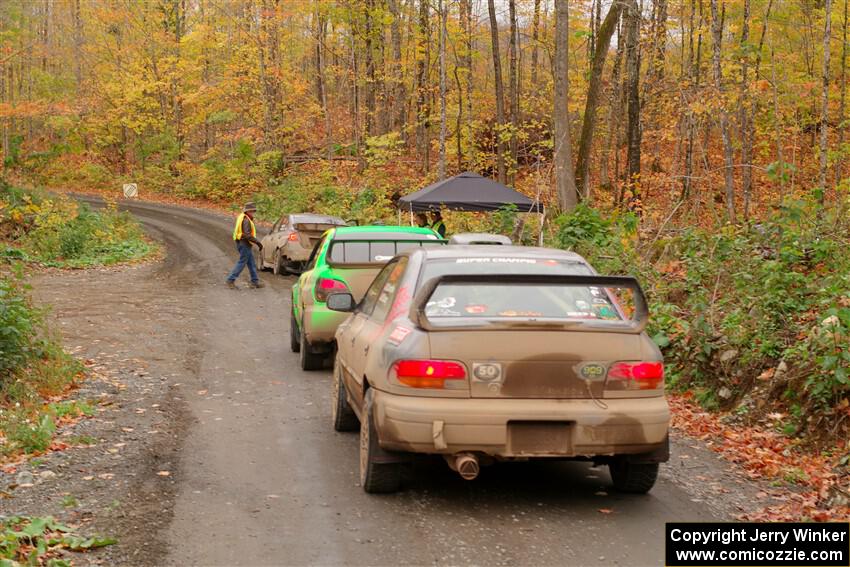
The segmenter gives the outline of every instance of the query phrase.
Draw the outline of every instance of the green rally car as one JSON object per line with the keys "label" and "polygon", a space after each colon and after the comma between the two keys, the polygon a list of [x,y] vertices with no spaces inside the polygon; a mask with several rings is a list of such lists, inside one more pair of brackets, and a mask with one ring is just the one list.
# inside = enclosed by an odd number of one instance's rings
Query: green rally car
{"label": "green rally car", "polygon": [[305,269],[292,289],[290,340],[291,351],[300,353],[301,367],[305,370],[314,370],[322,368],[326,360],[331,360],[335,350],[335,333],[338,326],[347,318],[348,314],[329,310],[326,305],[327,296],[335,292],[350,292],[358,302],[363,296],[376,275],[387,262],[400,253],[423,246],[444,245],[445,241],[429,228],[401,226],[354,226],[350,227],[339,227],[328,230],[314,248]]}

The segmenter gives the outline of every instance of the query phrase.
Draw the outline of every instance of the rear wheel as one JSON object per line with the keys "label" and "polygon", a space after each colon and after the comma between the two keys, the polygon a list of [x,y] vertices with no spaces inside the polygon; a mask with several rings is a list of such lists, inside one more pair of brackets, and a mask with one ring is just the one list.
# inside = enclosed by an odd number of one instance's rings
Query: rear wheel
{"label": "rear wheel", "polygon": [[290,323],[290,348],[292,352],[297,353],[300,351],[300,334],[294,312],[291,312]]}
{"label": "rear wheel", "polygon": [[360,424],[360,481],[365,493],[391,493],[399,490],[401,477],[401,463],[393,462],[379,462],[380,449],[377,433],[374,426],[373,405],[373,395],[370,389],[367,393],[363,411],[363,418]]}
{"label": "rear wheel", "polygon": [[657,479],[659,468],[659,463],[630,463],[627,459],[620,457],[609,463],[609,471],[615,488],[621,492],[645,494],[651,490]]}
{"label": "rear wheel", "polygon": [[343,382],[339,362],[337,359],[334,366],[333,391],[333,400],[332,413],[334,429],[339,432],[357,431],[359,423],[356,415],[348,402],[345,386]]}
{"label": "rear wheel", "polygon": [[274,275],[280,275],[282,272],[280,250],[276,249],[274,254],[273,261],[273,266],[272,268]]}
{"label": "rear wheel", "polygon": [[300,356],[300,364],[302,369],[306,371],[319,370],[323,367],[325,358],[323,354],[318,354],[314,352],[304,332],[304,326],[302,320],[301,332],[299,332],[300,344],[299,348]]}

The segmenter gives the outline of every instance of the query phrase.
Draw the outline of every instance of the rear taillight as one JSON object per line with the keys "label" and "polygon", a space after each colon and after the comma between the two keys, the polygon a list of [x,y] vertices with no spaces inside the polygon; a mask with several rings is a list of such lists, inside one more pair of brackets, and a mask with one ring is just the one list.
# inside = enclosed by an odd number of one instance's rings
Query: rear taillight
{"label": "rear taillight", "polygon": [[288,239],[288,240],[293,242],[299,240],[299,236],[298,233],[294,232],[293,232],[289,234]]}
{"label": "rear taillight", "polygon": [[326,302],[328,297],[331,293],[342,292],[350,292],[349,288],[344,282],[329,278],[319,278],[315,285],[315,299],[321,302]]}
{"label": "rear taillight", "polygon": [[624,389],[657,389],[663,386],[664,376],[664,367],[662,362],[655,361],[653,362],[617,362],[612,364],[608,370],[607,375],[609,386],[613,383],[623,384]]}
{"label": "rear taillight", "polygon": [[436,360],[403,360],[395,363],[393,370],[396,380],[402,385],[415,388],[446,389],[455,389],[465,387],[466,383],[466,370],[463,364],[454,361]]}

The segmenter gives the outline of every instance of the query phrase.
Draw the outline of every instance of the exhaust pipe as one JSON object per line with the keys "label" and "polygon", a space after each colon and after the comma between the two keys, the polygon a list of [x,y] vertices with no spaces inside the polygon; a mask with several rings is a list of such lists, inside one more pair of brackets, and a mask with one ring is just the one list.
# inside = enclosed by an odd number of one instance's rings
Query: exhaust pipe
{"label": "exhaust pipe", "polygon": [[472,453],[459,453],[453,456],[446,455],[445,457],[451,469],[459,473],[462,478],[466,480],[474,480],[479,475],[480,469],[480,465],[477,457]]}

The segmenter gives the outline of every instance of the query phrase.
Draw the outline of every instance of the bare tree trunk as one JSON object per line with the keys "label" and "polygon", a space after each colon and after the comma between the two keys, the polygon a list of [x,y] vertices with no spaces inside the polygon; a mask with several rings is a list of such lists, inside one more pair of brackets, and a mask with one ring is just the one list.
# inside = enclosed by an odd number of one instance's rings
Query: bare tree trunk
{"label": "bare tree trunk", "polygon": [[773,93],[774,121],[774,126],[777,154],[777,161],[779,165],[779,177],[780,187],[778,199],[778,203],[781,203],[784,198],[785,174],[785,165],[783,151],[780,121],[780,111],[778,101],[778,87],[776,73],[776,68],[773,49],[771,46],[771,64]]}
{"label": "bare tree trunk", "polygon": [[[471,0],[460,0],[459,7],[459,17],[462,35],[461,48],[456,63],[454,73],[458,89],[458,111],[456,121],[457,167],[460,172],[464,169],[463,143],[464,137],[464,108],[471,99],[471,38],[469,32],[471,25]],[[468,134],[471,140],[472,133],[470,128]]]}
{"label": "bare tree trunk", "polygon": [[325,21],[324,17],[321,13],[317,4],[317,8],[314,14],[314,56],[315,72],[316,99],[321,105],[324,98],[325,87],[324,80],[323,57],[323,49]]}
{"label": "bare tree trunk", "polygon": [[829,111],[830,59],[831,19],[832,0],[825,0],[824,4],[825,16],[823,42],[822,91],[820,129],[820,153],[819,184],[821,191],[819,195],[819,200],[823,204],[827,187],[827,182]]}
{"label": "bare tree trunk", "polygon": [[656,0],[656,16],[654,21],[655,27],[653,64],[651,77],[656,81],[660,81],[664,76],[664,71],[667,37],[667,21],[668,17],[667,8],[667,0]]}
{"label": "bare tree trunk", "polygon": [[[696,13],[696,0],[691,0],[691,7],[689,19],[689,49],[688,53],[690,80],[692,86],[689,90],[689,102],[698,95],[701,81],[702,60],[701,62],[704,17],[703,12],[703,1],[699,0],[699,21],[696,27],[694,21]],[[687,128],[687,142],[685,160],[685,172],[682,185],[681,200],[685,200],[691,195],[693,174],[693,155],[697,124],[696,115],[689,109],[686,114]],[[698,29],[696,49],[694,47],[694,29]]]}
{"label": "bare tree trunk", "polygon": [[502,139],[502,134],[504,122],[504,90],[502,78],[499,44],[498,22],[497,21],[494,0],[488,0],[488,5],[491,33],[492,53],[494,66],[495,84],[496,110],[496,121],[495,130],[497,154],[497,163],[498,181],[503,184],[507,183],[504,150],[504,145]]}
{"label": "bare tree trunk", "polygon": [[[178,151],[178,161],[182,161],[184,154],[183,106],[182,95],[180,82],[178,78],[178,73],[173,73],[172,88],[172,94],[174,102],[174,111],[175,127]],[[186,9],[185,0],[175,0],[174,4],[175,16],[175,25],[174,34],[176,61],[175,65],[179,65],[181,57],[181,51],[180,46],[185,30]]]}
{"label": "bare tree trunk", "polygon": [[740,44],[741,50],[741,79],[739,97],[739,120],[741,144],[742,183],[743,203],[743,217],[746,222],[749,218],[752,184],[752,129],[750,125],[751,115],[751,103],[749,93],[749,57],[747,51],[749,39],[750,9],[750,0],[743,0],[743,17]]}
{"label": "bare tree trunk", "polygon": [[325,143],[328,160],[332,160],[334,154],[332,124],[328,100],[328,91],[325,72],[326,68],[325,51],[325,40],[327,33],[327,19],[317,10],[316,16],[317,20],[316,54],[317,64],[317,83],[321,85],[320,92],[320,102],[324,116],[325,130]]}
{"label": "bare tree trunk", "polygon": [[74,45],[74,50],[75,58],[74,67],[77,93],[80,94],[82,83],[82,47],[83,43],[82,22],[80,0],[73,0]]}
{"label": "bare tree trunk", "polygon": [[359,113],[360,101],[360,77],[357,54],[356,39],[356,27],[354,17],[349,7],[349,19],[351,24],[350,47],[350,64],[352,72],[352,92],[351,107],[352,129],[354,148],[355,155],[361,160],[361,154],[360,150],[361,142],[360,117]]}
{"label": "bare tree trunk", "polygon": [[517,56],[517,39],[518,31],[516,17],[516,0],[508,0],[509,8],[510,31],[509,48],[509,94],[511,123],[510,138],[510,162],[508,182],[513,186],[515,173],[517,166],[518,155],[519,117],[519,98],[518,79]]}
{"label": "bare tree trunk", "polygon": [[[553,119],[554,123],[554,157],[555,183],[561,209],[566,212],[573,210],[578,202],[578,195],[573,171],[568,102],[569,98],[569,7],[568,0],[555,0],[555,19],[554,97]],[[489,0],[491,7],[494,0]]]}
{"label": "bare tree trunk", "polygon": [[539,43],[540,21],[540,8],[541,0],[534,0],[534,5],[532,25],[532,42],[531,65],[531,80],[532,88],[536,93],[538,82],[538,57]]}
{"label": "bare tree trunk", "polygon": [[[274,72],[269,72],[269,67],[276,66],[278,37],[277,12],[277,6],[278,0],[263,0],[261,8],[258,39],[261,86],[263,95],[264,133],[265,143],[269,146],[275,146],[277,142],[277,103],[278,97],[277,80]],[[321,101],[323,87],[321,83],[320,74],[317,73],[317,98]]]}
{"label": "bare tree trunk", "polygon": [[417,96],[416,100],[417,122],[417,148],[423,164],[423,169],[427,172],[430,167],[430,112],[428,90],[428,71],[430,55],[430,46],[429,5],[428,0],[420,0],[419,13],[417,58]]}
{"label": "bare tree trunk", "polygon": [[619,139],[619,133],[621,121],[615,118],[621,116],[621,108],[620,104],[622,97],[620,76],[623,56],[624,43],[621,32],[622,26],[617,24],[617,49],[613,65],[611,80],[611,93],[609,97],[609,105],[607,121],[607,136],[605,144],[605,150],[600,169],[600,187],[610,187],[609,163],[612,148],[618,152],[620,148],[614,147],[614,141]]}
{"label": "bare tree trunk", "polygon": [[[718,0],[711,0],[713,47],[713,58],[714,82],[721,104],[719,119],[724,152],[724,161],[725,197],[728,221],[736,222],[735,199],[733,172],[733,157],[728,120],[728,112],[725,107],[724,100],[724,91],[721,62],[721,48],[723,24],[723,16],[718,13]],[[725,15],[725,6],[723,11]]]}
{"label": "bare tree trunk", "polygon": [[631,192],[630,207],[637,207],[640,199],[641,149],[640,98],[639,84],[640,62],[639,40],[640,14],[636,0],[628,0],[624,17],[626,38],[627,103],[628,122],[627,131],[627,182]]}
{"label": "bare tree trunk", "polygon": [[848,5],[848,0],[844,0],[844,7],[842,33],[842,52],[841,56],[840,96],[838,124],[839,123],[837,146],[839,156],[835,164],[835,183],[837,184],[844,177],[844,153],[843,149],[844,141],[845,125],[847,81],[846,73],[847,65],[847,53]]}
{"label": "bare tree trunk", "polygon": [[375,132],[376,92],[376,79],[373,42],[374,27],[372,14],[374,7],[374,0],[365,0],[364,6],[364,22],[365,26],[364,35],[364,46],[366,70],[366,87],[365,91],[366,105],[365,130],[367,136],[373,136]]}
{"label": "bare tree trunk", "polygon": [[439,151],[438,178],[440,181],[446,177],[446,148],[447,126],[446,99],[447,86],[446,73],[446,59],[447,9],[444,4],[444,0],[438,0],[438,7],[440,22],[439,45],[439,58],[440,118]]}
{"label": "bare tree trunk", "polygon": [[623,6],[622,2],[613,2],[610,7],[607,14],[598,31],[586,101],[575,174],[577,186],[586,200],[590,198],[589,174],[590,155],[592,148],[599,97],[605,62],[611,38],[617,26]]}
{"label": "bare tree trunk", "polygon": [[466,125],[469,153],[468,162],[472,162],[474,158],[475,147],[473,143],[474,131],[473,92],[472,85],[473,57],[473,41],[474,37],[473,22],[473,7],[472,0],[466,0],[465,13],[466,27],[464,31],[465,52],[464,65],[467,70],[466,91],[466,103],[467,107],[466,118]]}
{"label": "bare tree trunk", "polygon": [[[205,28],[203,45],[201,53],[202,63],[202,83],[206,89],[210,83],[210,57],[209,50],[207,46],[207,40],[209,37],[209,25],[208,14],[206,10],[206,0],[199,0],[198,4],[201,22],[203,23]],[[207,113],[203,122],[203,151],[205,155],[213,144],[213,133],[212,126],[209,122]]]}
{"label": "bare tree trunk", "polygon": [[405,107],[406,91],[404,78],[401,45],[401,17],[398,2],[400,0],[388,0],[388,5],[392,18],[391,29],[393,81],[392,96],[391,123],[391,129],[395,131],[400,131],[403,129],[405,120]]}

